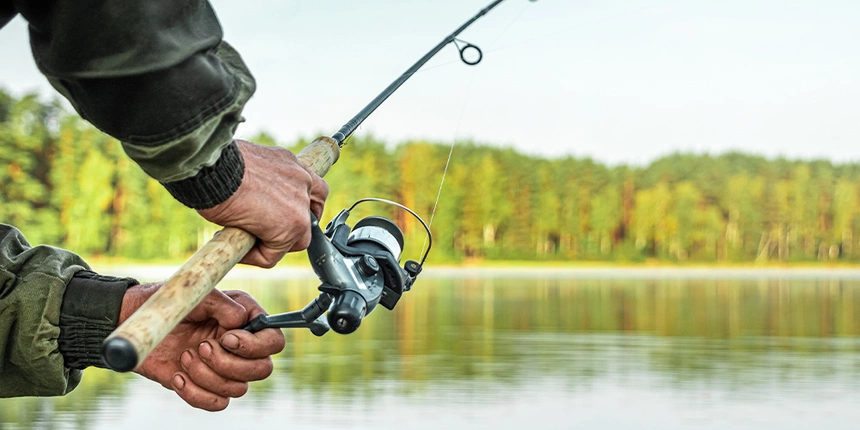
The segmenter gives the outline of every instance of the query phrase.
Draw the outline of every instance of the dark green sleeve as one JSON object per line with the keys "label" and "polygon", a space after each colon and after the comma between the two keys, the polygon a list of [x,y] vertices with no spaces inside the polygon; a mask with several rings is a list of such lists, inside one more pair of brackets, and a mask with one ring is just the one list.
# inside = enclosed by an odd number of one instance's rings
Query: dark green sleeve
{"label": "dark green sleeve", "polygon": [[48,246],[31,247],[22,234],[11,226],[0,224],[0,397],[63,395],[75,388],[80,381],[82,368],[93,365],[99,365],[98,348],[102,340],[116,327],[125,291],[135,280],[103,277],[90,271],[82,259],[71,252]]}
{"label": "dark green sleeve", "polygon": [[10,0],[0,0],[0,29],[1,29],[18,14],[14,7]]}
{"label": "dark green sleeve", "polygon": [[149,175],[158,180],[180,201],[196,209],[208,208],[225,200],[239,187],[244,171],[244,164],[233,139],[244,106],[255,90],[255,81],[238,53],[222,40],[222,29],[212,8],[207,1],[132,0],[22,1],[15,1],[17,9],[29,23],[31,46],[37,65],[56,89],[68,98],[80,115],[108,134],[120,140],[125,150]]}

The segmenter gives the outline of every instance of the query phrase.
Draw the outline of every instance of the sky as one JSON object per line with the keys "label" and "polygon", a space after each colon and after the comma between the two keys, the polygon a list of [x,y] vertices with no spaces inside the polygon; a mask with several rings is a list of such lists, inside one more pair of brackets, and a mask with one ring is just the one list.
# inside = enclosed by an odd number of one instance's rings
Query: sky
{"label": "sky", "polygon": [[[644,164],[675,151],[717,154],[735,150],[772,157],[825,158],[838,162],[860,161],[860,1],[737,0],[507,0],[460,36],[484,50],[484,61],[473,67],[462,64],[454,46],[443,50],[366,121],[357,134],[371,134],[392,143],[418,139],[447,143],[456,139],[514,148],[534,155],[590,157],[611,164]],[[428,50],[486,5],[490,0],[214,0],[213,4],[224,28],[226,40],[237,47],[257,79],[258,89],[245,111],[246,120],[237,135],[247,137],[264,130],[281,142],[332,134]],[[0,85],[14,94],[35,91],[53,98],[55,93],[34,67],[28,46],[25,22],[19,18],[0,31]]]}

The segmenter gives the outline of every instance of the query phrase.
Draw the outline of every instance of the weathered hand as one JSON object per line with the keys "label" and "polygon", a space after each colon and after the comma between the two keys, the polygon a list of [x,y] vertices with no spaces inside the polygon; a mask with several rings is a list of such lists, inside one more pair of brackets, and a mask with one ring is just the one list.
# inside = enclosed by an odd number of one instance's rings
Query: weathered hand
{"label": "weathered hand", "polygon": [[[284,348],[285,341],[282,331],[274,329],[267,329],[253,334],[241,329],[249,320],[264,312],[260,306],[251,296],[239,291],[221,291],[213,290],[152,352],[134,371],[174,391],[191,406],[211,411],[223,410],[228,406],[230,398],[240,397],[248,391],[248,381],[261,380],[272,374],[273,366],[270,356],[279,352]],[[124,321],[158,289],[161,284],[138,285],[129,289],[123,301],[120,322]]]}
{"label": "weathered hand", "polygon": [[273,267],[287,252],[301,251],[308,247],[311,236],[310,231],[309,208],[319,218],[322,214],[324,203],[328,195],[328,186],[323,179],[302,165],[293,153],[283,148],[263,146],[240,140],[236,141],[244,159],[245,170],[242,182],[237,191],[226,201],[212,208],[198,211],[203,218],[220,225],[242,228],[258,238],[257,245],[239,262],[267,268]]}

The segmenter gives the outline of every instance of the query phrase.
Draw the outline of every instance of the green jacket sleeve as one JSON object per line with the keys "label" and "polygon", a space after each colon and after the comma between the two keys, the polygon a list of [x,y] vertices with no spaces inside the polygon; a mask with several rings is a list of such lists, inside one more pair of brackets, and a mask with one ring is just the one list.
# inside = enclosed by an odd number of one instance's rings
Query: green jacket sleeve
{"label": "green jacket sleeve", "polygon": [[15,0],[16,9],[29,23],[31,47],[37,65],[52,85],[70,101],[80,115],[108,134],[120,140],[126,152],[148,174],[159,181],[181,202],[195,209],[209,208],[225,200],[239,187],[245,167],[233,139],[243,107],[255,90],[254,79],[236,51],[222,40],[222,30],[213,10],[207,1],[122,0],[36,1]]}
{"label": "green jacket sleeve", "polygon": [[17,15],[17,13],[11,2],[8,0],[0,0],[0,28],[3,27]]}
{"label": "green jacket sleeve", "polygon": [[53,395],[64,394],[72,390],[80,380],[80,371],[65,368],[64,359],[59,350],[57,341],[60,334],[59,321],[63,296],[67,284],[76,272],[87,268],[86,263],[76,255],[59,249],[45,246],[31,247],[20,233],[10,226],[0,225],[0,396],[5,397],[29,395]]}
{"label": "green jacket sleeve", "polygon": [[91,272],[83,260],[71,252],[48,246],[31,247],[22,234],[11,226],[0,224],[0,397],[63,395],[75,388],[81,379],[81,370],[92,365],[101,365],[98,350],[103,339],[116,327],[125,290],[137,282],[131,279],[104,277]]}

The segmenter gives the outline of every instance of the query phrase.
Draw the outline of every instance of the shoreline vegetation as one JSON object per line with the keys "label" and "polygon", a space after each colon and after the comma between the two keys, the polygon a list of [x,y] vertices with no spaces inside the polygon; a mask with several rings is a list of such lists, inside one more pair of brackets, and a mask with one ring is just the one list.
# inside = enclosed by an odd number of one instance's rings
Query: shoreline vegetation
{"label": "shoreline vegetation", "polygon": [[[458,142],[434,220],[431,265],[478,267],[768,267],[860,267],[860,164],[813,160],[770,159],[741,153],[665,155],[646,166],[609,166],[583,157],[542,158],[474,142]],[[120,144],[53,102],[45,103],[33,94],[16,98],[0,89],[0,221],[20,228],[31,243],[63,247],[99,262],[182,262],[218,230],[181,205],[123,154]],[[339,161],[326,178],[332,189],[323,219],[328,220],[361,197],[380,197],[400,202],[430,220],[450,146],[419,141],[391,145],[366,135],[351,140]],[[350,224],[369,214],[390,217],[405,230],[406,245],[403,259],[419,259],[426,240],[418,223],[391,207],[369,205],[351,215]],[[277,144],[270,136],[260,134],[248,140],[267,145]],[[290,256],[284,264],[306,265],[304,255]],[[301,141],[282,146],[297,150],[310,142]]]}
{"label": "shoreline vegetation", "polygon": [[[816,270],[839,269],[860,270],[860,262],[850,261],[804,261],[786,262],[772,261],[763,263],[749,262],[718,262],[649,260],[636,262],[624,261],[574,260],[570,261],[552,260],[467,260],[454,262],[450,261],[433,262],[432,253],[424,267],[448,270],[466,270],[519,269],[530,270],[553,269],[621,269],[677,269],[681,270],[694,269],[716,270],[723,269],[760,270],[764,271],[777,270],[803,270],[812,269]],[[192,254],[179,259],[134,259],[99,256],[85,256],[88,263],[94,266],[107,267],[174,267],[178,269]],[[235,267],[262,271],[280,269],[290,270],[308,267],[307,254],[303,251],[288,254],[273,269],[264,269],[240,264]],[[402,258],[401,263],[405,262],[407,258]]]}
{"label": "shoreline vegetation", "polygon": [[[860,278],[860,263],[852,262],[804,262],[782,263],[775,262],[763,264],[749,263],[718,263],[651,261],[637,263],[606,261],[491,261],[468,261],[456,263],[435,263],[429,260],[425,266],[425,273],[473,273],[491,275],[494,271],[501,274],[518,273],[562,273],[577,274],[600,273],[604,271],[614,271],[646,274],[650,272],[657,273],[687,273],[720,271],[724,273],[759,273],[763,274],[783,272],[789,275],[809,272],[826,276],[829,271],[835,274],[855,273]],[[139,273],[158,273],[165,279],[174,273],[186,260],[165,261],[150,261],[95,257],[87,260],[90,265],[96,268],[121,272],[128,271]],[[263,269],[251,266],[238,265],[231,271],[240,274],[236,277],[259,278],[295,277],[304,275],[314,276],[305,253],[301,252],[288,255],[272,269]]]}
{"label": "shoreline vegetation", "polygon": [[[530,264],[514,265],[427,265],[419,279],[441,278],[470,279],[530,279],[539,278],[544,280],[561,279],[610,279],[620,281],[632,279],[652,279],[656,280],[679,279],[754,279],[758,280],[775,279],[809,279],[819,281],[860,280],[860,265],[799,265],[769,266],[730,265],[718,266],[696,265],[631,265],[623,266],[590,264],[584,265],[563,265],[547,264],[536,265]],[[225,281],[273,280],[284,281],[317,279],[309,265],[290,265],[280,264],[272,269],[264,269],[248,266],[235,266],[225,277]],[[162,281],[173,275],[182,263],[172,264],[119,264],[97,261],[93,266],[97,272],[132,277],[142,282]]]}

